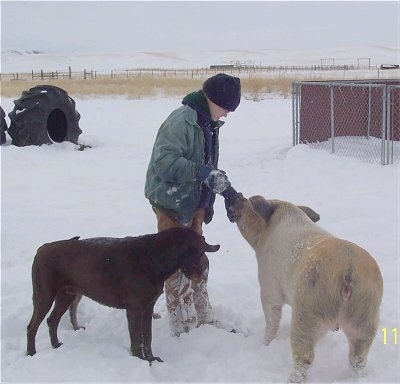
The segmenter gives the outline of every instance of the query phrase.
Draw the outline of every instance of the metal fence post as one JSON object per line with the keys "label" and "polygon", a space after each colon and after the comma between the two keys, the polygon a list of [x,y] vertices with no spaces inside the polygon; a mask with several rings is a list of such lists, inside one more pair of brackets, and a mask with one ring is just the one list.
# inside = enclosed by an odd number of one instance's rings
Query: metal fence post
{"label": "metal fence post", "polygon": [[368,87],[368,111],[367,128],[367,133],[366,138],[369,139],[370,139],[371,121],[371,96],[372,88],[370,84]]}
{"label": "metal fence post", "polygon": [[296,82],[292,83],[292,118],[293,140],[293,146],[299,144],[299,95],[300,83],[294,83]]}
{"label": "metal fence post", "polygon": [[330,85],[330,102],[331,122],[331,153],[335,153],[335,142],[334,138],[335,134],[334,115],[334,89],[332,85]]}
{"label": "metal fence post", "polygon": [[393,162],[393,142],[392,137],[391,116],[391,87],[385,85],[386,91],[386,144],[386,163],[384,164],[392,164]]}
{"label": "metal fence post", "polygon": [[384,165],[386,164],[386,119],[387,109],[386,111],[387,103],[387,87],[383,85],[382,90],[382,118],[381,139],[381,164]]}

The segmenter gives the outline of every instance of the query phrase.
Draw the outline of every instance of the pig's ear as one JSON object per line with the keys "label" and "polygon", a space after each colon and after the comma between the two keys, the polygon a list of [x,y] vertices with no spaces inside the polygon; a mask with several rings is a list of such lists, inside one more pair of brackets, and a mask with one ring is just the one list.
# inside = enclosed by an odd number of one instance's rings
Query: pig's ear
{"label": "pig's ear", "polygon": [[299,208],[314,222],[318,222],[320,219],[320,215],[310,208],[306,206],[298,206],[298,208]]}
{"label": "pig's ear", "polygon": [[267,223],[275,211],[277,204],[267,200],[261,196],[254,196],[249,199],[249,200],[251,204],[254,211],[255,212]]}

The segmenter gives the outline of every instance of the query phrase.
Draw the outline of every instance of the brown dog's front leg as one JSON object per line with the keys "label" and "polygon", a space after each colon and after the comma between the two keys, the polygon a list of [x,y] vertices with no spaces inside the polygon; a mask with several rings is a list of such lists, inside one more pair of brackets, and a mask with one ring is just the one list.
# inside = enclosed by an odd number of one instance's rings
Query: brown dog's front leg
{"label": "brown dog's front leg", "polygon": [[142,326],[143,334],[142,336],[143,340],[144,352],[145,358],[150,362],[155,361],[164,362],[161,358],[153,356],[151,343],[152,341],[152,317],[153,309],[154,305],[150,305],[143,313],[142,320]]}
{"label": "brown dog's front leg", "polygon": [[[127,309],[127,313],[128,325],[130,335],[131,343],[131,351],[133,355],[141,359],[146,360],[150,363],[155,360],[162,362],[160,358],[153,356],[151,348],[151,330],[149,335],[145,336],[145,329],[147,328],[146,332],[148,333],[148,322],[150,322],[150,331],[151,329],[152,313],[153,307],[152,309],[143,311],[137,310]],[[150,320],[146,320],[146,316],[148,316]]]}

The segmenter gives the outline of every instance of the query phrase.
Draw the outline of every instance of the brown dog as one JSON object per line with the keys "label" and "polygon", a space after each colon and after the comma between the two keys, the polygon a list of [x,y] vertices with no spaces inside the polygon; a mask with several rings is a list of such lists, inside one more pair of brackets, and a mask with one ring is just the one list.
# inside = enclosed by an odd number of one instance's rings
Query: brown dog
{"label": "brown dog", "polygon": [[290,337],[294,366],[288,382],[303,382],[314,357],[314,345],[329,330],[342,328],[349,342],[349,361],[355,371],[361,374],[367,362],[367,356],[378,327],[380,306],[383,292],[383,281],[378,265],[368,252],[351,242],[336,238],[315,224],[320,216],[308,207],[298,207],[288,202],[273,200],[267,200],[260,196],[254,196],[247,200],[240,193],[233,206],[234,219],[241,233],[255,251],[257,259],[261,298],[266,324],[266,341],[267,345],[275,338],[279,328],[282,308],[285,303],[292,306],[292,316]]}
{"label": "brown dog", "polygon": [[[131,343],[131,350],[133,355],[150,362],[154,360],[163,361],[159,358],[153,356],[151,345],[152,334],[151,330],[153,307],[163,290],[164,281],[180,268],[189,279],[204,273],[204,252],[216,252],[220,245],[208,245],[202,236],[187,228],[174,228],[157,233],[138,237],[112,238],[101,237],[79,240],[79,237],[45,244],[39,248],[32,265],[33,301],[34,311],[27,329],[27,355],[36,354],[35,337],[39,326],[55,301],[54,308],[47,320],[51,343],[55,349],[61,345],[57,336],[57,327],[62,316],[80,294],[110,307],[126,309]],[[78,327],[75,317],[75,323],[74,328]]]}

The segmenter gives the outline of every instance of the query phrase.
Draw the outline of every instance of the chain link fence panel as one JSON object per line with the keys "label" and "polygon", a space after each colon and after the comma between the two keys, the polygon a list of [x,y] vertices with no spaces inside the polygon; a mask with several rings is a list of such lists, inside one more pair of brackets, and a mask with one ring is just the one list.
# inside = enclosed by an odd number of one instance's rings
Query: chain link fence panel
{"label": "chain link fence panel", "polygon": [[400,160],[400,81],[382,80],[363,80],[359,81],[299,82],[293,83],[293,103],[292,107],[293,121],[293,145],[304,143],[314,148],[325,149],[335,154],[356,157],[364,161],[390,164]]}

